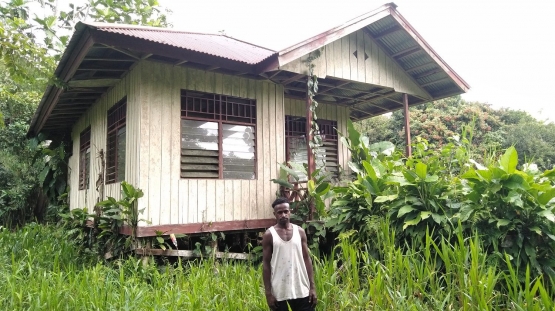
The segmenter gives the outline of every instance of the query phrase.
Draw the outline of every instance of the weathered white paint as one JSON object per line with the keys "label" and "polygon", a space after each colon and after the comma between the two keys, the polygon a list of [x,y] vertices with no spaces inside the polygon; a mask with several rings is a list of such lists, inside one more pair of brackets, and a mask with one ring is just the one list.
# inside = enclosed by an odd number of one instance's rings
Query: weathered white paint
{"label": "weathered white paint", "polygon": [[[137,94],[135,90],[140,82],[140,77],[136,72],[132,71],[117,83],[107,92],[77,120],[72,130],[73,146],[73,153],[69,160],[70,184],[70,208],[81,208],[86,207],[91,213],[96,202],[110,196],[119,199],[120,195],[120,183],[105,185],[105,197],[99,199],[99,193],[96,189],[96,184],[101,168],[99,154],[102,149],[105,153],[106,147],[107,123],[107,111],[123,98],[127,96],[126,143],[126,174],[125,179],[132,184],[136,184],[138,180],[137,170],[138,132],[139,127]],[[80,133],[89,126],[91,127],[91,158],[89,188],[84,190],[79,190],[78,183]]]}
{"label": "weathered white paint", "polygon": [[[285,162],[285,115],[305,116],[304,101],[284,98],[283,86],[267,81],[255,80],[188,68],[179,67],[143,60],[124,78],[110,90],[78,120],[73,129],[73,155],[70,159],[72,192],[70,192],[71,208],[86,207],[91,211],[97,200],[98,194],[94,186],[100,169],[100,164],[97,155],[99,149],[106,149],[106,122],[108,109],[127,95],[126,180],[144,191],[144,197],[139,200],[139,209],[146,208],[140,218],[147,220],[140,225],[184,224],[191,223],[272,218],[270,205],[279,186],[269,181],[279,175],[279,163]],[[181,107],[181,89],[187,89],[255,99],[257,103],[257,180],[246,180],[180,179]],[[90,189],[78,191],[79,134],[90,125],[92,153]],[[349,114],[348,108],[332,105],[320,105],[316,113],[321,118],[338,121],[338,127],[341,132],[346,133],[346,121]],[[120,183],[106,185],[105,195],[120,199]],[[339,145],[339,164],[346,168],[347,150]]]}
{"label": "weathered white paint", "polygon": [[[278,187],[269,180],[278,176],[278,162],[284,162],[284,145],[276,143],[284,139],[283,87],[270,82],[249,79],[189,68],[177,67],[143,60],[135,69],[141,78],[141,84],[137,96],[140,103],[140,138],[138,157],[138,179],[137,186],[145,191],[145,198],[139,201],[139,208],[146,208],[143,217],[153,225],[164,224],[179,224],[252,219],[262,219],[272,217],[270,206]],[[257,180],[248,180],[180,179],[180,172],[180,119],[181,102],[180,93],[182,89],[187,89],[255,99],[257,103]]]}
{"label": "weathered white paint", "polygon": [[[328,76],[391,88],[398,92],[410,94],[424,98],[430,98],[429,94],[415,83],[413,79],[371,38],[363,31],[363,30],[359,30],[326,45],[318,50],[321,56],[313,60],[314,68],[314,73],[319,77],[324,77]],[[307,66],[305,61],[309,55],[306,55],[281,66],[279,69],[292,72],[307,74]],[[365,59],[364,52],[369,57]],[[357,57],[353,54],[357,51]]]}

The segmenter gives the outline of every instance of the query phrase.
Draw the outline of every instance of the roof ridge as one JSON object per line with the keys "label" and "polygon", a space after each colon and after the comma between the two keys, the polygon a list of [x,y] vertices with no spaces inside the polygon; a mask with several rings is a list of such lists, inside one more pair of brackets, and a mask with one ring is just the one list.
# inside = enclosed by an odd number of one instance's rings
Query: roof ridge
{"label": "roof ridge", "polygon": [[250,42],[240,39],[235,38],[224,34],[223,35],[219,35],[221,36],[241,42],[259,48],[264,49],[271,52],[277,53],[278,52],[274,50],[266,47],[261,46],[257,44],[254,44]]}
{"label": "roof ridge", "polygon": [[308,42],[314,41],[330,33],[333,33],[340,30],[345,28],[362,20],[366,19],[379,13],[385,10],[394,9],[398,6],[395,3],[391,2],[383,5],[373,10],[369,11],[350,19],[347,21],[330,29],[313,36],[290,46],[280,50],[279,53],[281,55],[293,50],[300,46],[304,45]]}
{"label": "roof ridge", "polygon": [[148,30],[162,32],[169,32],[190,34],[211,35],[222,36],[222,34],[215,33],[195,32],[178,29],[159,27],[139,25],[118,23],[96,22],[86,22],[80,21],[79,23],[94,27],[103,28],[114,28],[129,29]]}

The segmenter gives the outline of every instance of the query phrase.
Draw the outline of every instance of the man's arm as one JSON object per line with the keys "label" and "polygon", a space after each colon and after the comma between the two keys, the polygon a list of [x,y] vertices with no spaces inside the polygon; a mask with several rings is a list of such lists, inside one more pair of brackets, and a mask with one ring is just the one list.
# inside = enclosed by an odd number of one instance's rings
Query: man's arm
{"label": "man's arm", "polygon": [[263,248],[263,281],[265,289],[265,294],[268,305],[272,310],[277,308],[277,301],[272,293],[271,282],[271,262],[273,251],[273,241],[271,232],[268,229],[263,236],[262,244]]}
{"label": "man's arm", "polygon": [[301,236],[302,248],[302,252],[304,263],[308,274],[310,285],[309,298],[310,304],[311,302],[314,307],[317,303],[317,297],[315,287],[313,268],[312,262],[309,253],[307,242],[307,237],[306,233],[303,229],[299,227],[299,231]]}

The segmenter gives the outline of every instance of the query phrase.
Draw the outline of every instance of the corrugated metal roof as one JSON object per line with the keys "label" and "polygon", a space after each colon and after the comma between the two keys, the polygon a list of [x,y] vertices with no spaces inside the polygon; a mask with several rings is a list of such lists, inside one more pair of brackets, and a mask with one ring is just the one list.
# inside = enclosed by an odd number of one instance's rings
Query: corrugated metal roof
{"label": "corrugated metal roof", "polygon": [[406,65],[406,69],[409,70],[409,69],[418,67],[426,64],[425,68],[430,69],[431,66],[436,67],[437,67],[437,64],[431,60],[430,59],[426,53],[422,51],[423,52],[419,52],[403,57],[403,64]]}
{"label": "corrugated metal roof", "polygon": [[249,64],[256,64],[276,53],[275,51],[226,36],[218,34],[197,33],[168,29],[142,26],[102,23],[85,23],[101,31],[121,34],[167,45],[194,51],[224,58]]}
{"label": "corrugated metal roof", "polygon": [[419,46],[414,40],[410,40],[410,36],[404,32],[398,31],[385,36],[381,39],[385,46],[390,50],[391,54],[393,54],[412,48]]}
{"label": "corrugated metal roof", "polygon": [[[420,50],[401,57],[397,57],[396,60],[402,68],[406,70],[424,65],[423,67],[409,73],[415,80],[420,85],[433,97],[440,94],[444,94],[445,90],[457,89],[457,85],[452,79],[444,80],[448,76],[436,61],[432,57],[421,48]],[[379,23],[370,24],[367,28],[373,36],[379,36],[378,40],[381,44],[383,48],[387,50],[390,55],[407,51],[420,45],[405,31],[388,32],[396,27],[396,22],[393,17],[388,16]],[[438,72],[420,77],[419,75],[438,69]],[[379,35],[383,33],[383,37]]]}
{"label": "corrugated metal roof", "polygon": [[395,20],[390,16],[388,16],[368,26],[371,31],[374,32],[382,32],[387,30],[396,25]]}
{"label": "corrugated metal roof", "polygon": [[[169,29],[119,24],[97,23],[78,23],[75,32],[54,74],[66,82],[80,83],[66,89],[51,86],[47,89],[33,118],[29,134],[34,135],[44,129],[66,135],[72,125],[68,121],[78,117],[116,80],[139,58],[174,64],[180,64],[209,71],[216,70],[221,73],[248,75],[253,78],[268,72],[279,71],[271,76],[276,83],[283,83],[286,94],[292,98],[304,98],[307,84],[295,80],[296,73],[278,70],[282,65],[304,56],[311,51],[361,29],[369,36],[430,96],[408,96],[409,105],[419,104],[428,100],[464,93],[470,86],[451,69],[404,18],[396,11],[394,3],[390,3],[370,12],[361,15],[345,23],[279,52],[219,34],[198,33]],[[346,84],[344,79],[323,78],[322,91],[317,97],[332,104],[352,106],[351,116],[360,119],[398,109],[402,106],[402,94],[389,87],[353,81]],[[78,101],[82,110],[72,110],[71,114],[58,112],[68,109],[69,105]],[[117,65],[112,64],[114,58],[122,62]],[[76,85],[85,85],[90,83],[86,89]],[[104,49],[105,45],[113,49]]]}
{"label": "corrugated metal roof", "polygon": [[429,85],[425,86],[426,90],[431,93],[444,93],[447,91],[455,89],[455,86],[451,81],[447,80],[435,80],[438,81],[434,83]]}

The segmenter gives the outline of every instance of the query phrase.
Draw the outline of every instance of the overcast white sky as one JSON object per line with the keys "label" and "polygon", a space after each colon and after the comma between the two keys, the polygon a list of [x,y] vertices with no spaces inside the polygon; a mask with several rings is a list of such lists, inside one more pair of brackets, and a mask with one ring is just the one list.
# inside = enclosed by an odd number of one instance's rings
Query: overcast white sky
{"label": "overcast white sky", "polygon": [[[506,107],[525,110],[542,120],[549,119],[555,122],[555,96],[553,92],[555,81],[555,0],[397,0],[398,10],[453,69],[471,85],[471,91],[463,96],[466,100],[490,103],[495,107]],[[366,0],[322,0],[316,1],[294,0],[213,0],[193,1],[159,0],[160,4],[171,9],[170,21],[174,24],[174,28],[213,33],[223,30],[230,36],[276,50],[284,48],[341,24],[350,19],[381,6],[386,1]]]}

